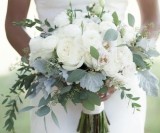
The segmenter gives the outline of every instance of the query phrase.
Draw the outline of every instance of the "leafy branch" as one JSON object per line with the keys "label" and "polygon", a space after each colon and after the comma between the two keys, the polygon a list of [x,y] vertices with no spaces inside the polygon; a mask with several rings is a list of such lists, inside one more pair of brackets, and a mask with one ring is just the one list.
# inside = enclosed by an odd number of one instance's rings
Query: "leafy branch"
{"label": "leafy branch", "polygon": [[121,95],[121,99],[123,99],[127,97],[129,100],[129,104],[131,101],[131,105],[133,109],[134,107],[134,110],[140,111],[140,109],[141,105],[136,102],[137,101],[141,98],[139,97],[135,97],[131,94],[128,92],[132,89],[128,89],[124,87],[120,87],[121,92],[122,90]]}

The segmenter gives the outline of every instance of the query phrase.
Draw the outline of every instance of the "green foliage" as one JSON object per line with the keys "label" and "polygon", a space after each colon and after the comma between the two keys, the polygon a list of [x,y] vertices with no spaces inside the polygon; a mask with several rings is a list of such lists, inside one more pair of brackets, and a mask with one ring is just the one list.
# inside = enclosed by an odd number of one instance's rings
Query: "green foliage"
{"label": "green foliage", "polygon": [[141,69],[146,69],[148,67],[146,63],[141,56],[137,54],[133,54],[133,60],[138,68]]}
{"label": "green foliage", "polygon": [[99,53],[97,49],[95,47],[91,46],[90,47],[90,52],[91,56],[97,60],[99,59]]}
{"label": "green foliage", "polygon": [[69,74],[67,81],[72,83],[73,82],[80,81],[80,79],[81,79],[86,75],[86,71],[81,69],[77,69],[73,71]]}
{"label": "green foliage", "polygon": [[132,109],[133,107],[135,111],[135,108],[138,112],[140,109],[141,105],[135,102],[137,101],[141,98],[139,97],[135,97],[131,94],[128,92],[132,89],[128,89],[124,87],[120,87],[121,93],[121,99],[123,99],[127,97],[129,100],[129,102],[131,102]]}
{"label": "green foliage", "polygon": [[105,34],[103,39],[106,41],[115,41],[118,37],[118,32],[116,30],[112,29],[108,29]]}
{"label": "green foliage", "polygon": [[50,112],[50,108],[46,105],[45,105],[41,107],[37,110],[36,114],[40,117],[42,117],[46,115]]}
{"label": "green foliage", "polygon": [[118,26],[121,22],[118,17],[118,16],[116,12],[113,12],[112,17],[113,17],[113,21],[116,26]]}
{"label": "green foliage", "polygon": [[26,107],[25,107],[19,110],[19,112],[25,112],[30,110],[36,107],[34,106],[28,106]]}
{"label": "green foliage", "polygon": [[133,27],[135,24],[135,19],[133,15],[129,13],[128,16],[128,24]]}
{"label": "green foliage", "polygon": [[101,102],[99,95],[95,93],[88,91],[84,90],[81,94],[80,99],[82,100],[82,104],[86,109],[90,110],[94,110],[95,106],[96,105],[100,106]]}
{"label": "green foliage", "polygon": [[40,100],[38,106],[39,107],[46,105],[50,104],[49,103],[52,99],[51,95],[49,95],[46,100],[43,96]]}
{"label": "green foliage", "polygon": [[52,111],[51,110],[51,115],[52,119],[57,126],[60,127],[59,124],[58,120],[54,112]]}

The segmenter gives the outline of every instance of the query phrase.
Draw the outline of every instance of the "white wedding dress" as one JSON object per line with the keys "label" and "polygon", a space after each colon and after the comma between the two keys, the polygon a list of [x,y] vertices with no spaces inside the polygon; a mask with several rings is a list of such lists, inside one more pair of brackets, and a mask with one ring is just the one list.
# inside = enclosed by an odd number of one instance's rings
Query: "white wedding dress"
{"label": "white wedding dress", "polygon": [[[128,105],[128,99],[121,100],[120,95],[120,91],[116,91],[109,99],[110,100],[105,101],[105,110],[111,124],[109,127],[110,131],[110,133],[144,133],[145,116],[146,106],[146,95],[144,91],[140,88],[138,87],[137,82],[138,81],[133,81],[128,85],[132,87],[132,94],[137,97],[138,95],[140,98],[139,103],[140,103],[142,107],[140,112],[136,111],[133,113],[134,112],[130,105]],[[80,116],[82,108],[80,104],[76,106],[71,103],[68,103],[67,108],[67,113],[66,113],[61,105],[59,105],[53,106],[53,109],[59,121],[60,127],[60,128],[55,125],[50,115],[47,116],[46,121],[46,126],[48,133],[76,133],[76,130]],[[55,15],[59,13],[65,9],[68,5],[68,0],[35,0],[36,5],[38,13],[40,19],[43,20],[47,18],[49,21],[53,21]],[[122,20],[123,19],[124,19],[125,12],[128,4],[128,0],[106,0],[106,4],[109,10],[113,11],[117,11]],[[31,120],[31,133],[45,133],[45,128],[43,118],[41,118],[37,117],[32,111]],[[73,7],[76,8],[82,8],[91,1],[89,0],[72,0]],[[37,105],[40,98],[40,95],[33,100],[33,105]]]}

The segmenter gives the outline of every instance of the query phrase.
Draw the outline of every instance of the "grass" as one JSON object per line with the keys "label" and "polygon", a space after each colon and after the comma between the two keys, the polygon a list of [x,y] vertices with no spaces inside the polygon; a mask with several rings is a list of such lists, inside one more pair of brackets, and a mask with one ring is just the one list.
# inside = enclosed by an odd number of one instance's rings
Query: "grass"
{"label": "grass", "polygon": [[[148,97],[147,100],[147,113],[146,118],[145,133],[160,133],[160,98]],[[17,121],[15,126],[16,128],[16,133],[30,133],[30,125],[29,121],[30,121],[29,113],[23,113],[19,115],[18,116],[18,121]],[[14,82],[14,81],[16,78],[15,72],[5,76],[1,76],[0,79],[0,94],[4,94],[8,92],[8,88],[11,87]],[[0,104],[0,128],[0,133],[9,133],[5,131],[3,127],[4,123],[4,120],[3,116],[5,111],[5,108]],[[159,78],[160,80],[160,71],[158,67],[160,66],[160,60],[157,60],[155,65],[153,66],[153,70]],[[0,96],[0,103],[1,103],[2,102],[2,98]]]}

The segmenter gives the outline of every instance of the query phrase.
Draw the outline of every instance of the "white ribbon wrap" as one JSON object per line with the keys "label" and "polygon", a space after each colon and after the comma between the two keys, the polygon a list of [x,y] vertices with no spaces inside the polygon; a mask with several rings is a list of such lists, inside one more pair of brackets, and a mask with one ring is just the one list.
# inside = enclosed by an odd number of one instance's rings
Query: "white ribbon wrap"
{"label": "white ribbon wrap", "polygon": [[89,110],[87,110],[87,109],[83,107],[82,110],[85,114],[89,114],[93,115],[96,114],[100,114],[104,109],[104,101],[103,103],[102,101],[100,106],[95,105],[95,109],[93,111]]}

